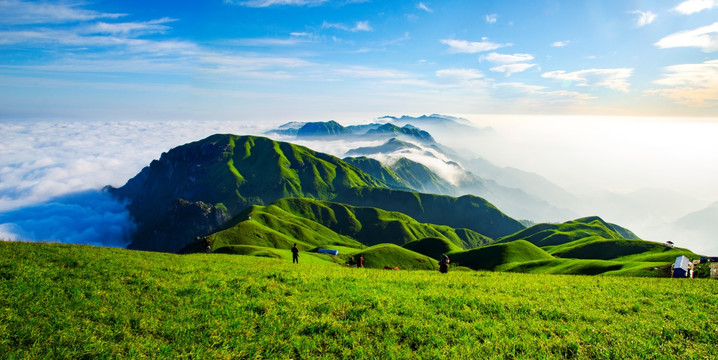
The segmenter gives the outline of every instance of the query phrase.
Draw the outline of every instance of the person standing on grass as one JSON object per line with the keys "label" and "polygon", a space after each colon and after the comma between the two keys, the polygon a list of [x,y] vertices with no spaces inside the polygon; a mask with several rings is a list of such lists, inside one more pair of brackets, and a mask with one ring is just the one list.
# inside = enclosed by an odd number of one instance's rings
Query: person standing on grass
{"label": "person standing on grass", "polygon": [[448,271],[448,265],[450,261],[448,256],[444,254],[443,253],[441,259],[439,262],[439,271],[442,273],[447,273]]}
{"label": "person standing on grass", "polygon": [[206,236],[202,238],[202,241],[204,249],[207,254],[211,253],[211,245],[209,240]]}
{"label": "person standing on grass", "polygon": [[358,267],[363,268],[364,259],[362,254],[361,256],[360,254]]}
{"label": "person standing on grass", "polygon": [[298,263],[299,251],[297,247],[297,244],[295,243],[291,250],[292,251],[293,263]]}

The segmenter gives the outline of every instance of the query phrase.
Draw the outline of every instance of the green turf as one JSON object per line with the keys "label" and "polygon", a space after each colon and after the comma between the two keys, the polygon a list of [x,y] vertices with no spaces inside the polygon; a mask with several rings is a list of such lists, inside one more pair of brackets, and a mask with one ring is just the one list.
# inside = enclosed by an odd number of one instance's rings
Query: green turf
{"label": "green turf", "polygon": [[348,268],[327,262],[291,264],[290,260],[237,255],[208,254],[177,255],[82,246],[0,242],[0,356],[4,359],[112,359],[116,358],[189,359],[447,359],[713,359],[718,347],[718,281],[703,279],[684,280],[623,277],[598,277],[480,272],[394,271]]}

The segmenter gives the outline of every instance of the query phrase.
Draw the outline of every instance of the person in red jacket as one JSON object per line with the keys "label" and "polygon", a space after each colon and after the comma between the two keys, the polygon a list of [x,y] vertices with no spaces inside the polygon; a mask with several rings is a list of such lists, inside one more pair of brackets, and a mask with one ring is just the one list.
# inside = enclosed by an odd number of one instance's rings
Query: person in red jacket
{"label": "person in red jacket", "polygon": [[443,254],[439,262],[439,271],[442,273],[447,273],[448,271],[448,265],[450,261],[449,257],[447,255]]}

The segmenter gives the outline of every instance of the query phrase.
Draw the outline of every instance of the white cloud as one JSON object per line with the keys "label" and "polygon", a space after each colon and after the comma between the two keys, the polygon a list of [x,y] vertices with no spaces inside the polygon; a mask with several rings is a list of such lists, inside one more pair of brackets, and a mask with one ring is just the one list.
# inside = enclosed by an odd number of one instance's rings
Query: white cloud
{"label": "white cloud", "polygon": [[513,63],[530,61],[534,59],[534,56],[530,54],[516,53],[511,55],[509,54],[501,54],[493,52],[488,54],[481,57],[481,59],[489,61],[494,63],[507,64]]}
{"label": "white cloud", "polygon": [[718,6],[718,0],[688,0],[684,1],[674,8],[674,11],[678,12],[682,14],[687,15],[699,12],[710,9],[714,7]]}
{"label": "white cloud", "polygon": [[314,6],[321,5],[329,0],[248,0],[244,1],[236,0],[225,0],[225,3],[243,6],[248,7],[253,7],[257,8],[275,6],[289,5],[298,6]]}
{"label": "white cloud", "polygon": [[664,37],[654,44],[656,46],[663,49],[667,48],[684,47],[696,47],[701,49],[705,52],[713,52],[718,51],[718,21],[712,24],[692,30],[678,32]]}
{"label": "white cloud", "polygon": [[9,24],[13,25],[24,24],[41,24],[45,23],[52,24],[94,20],[104,18],[116,18],[124,16],[126,14],[112,13],[102,13],[90,10],[78,9],[79,3],[28,2],[17,0],[4,0],[0,2],[0,24]]}
{"label": "white cloud", "polygon": [[326,29],[335,28],[341,30],[353,32],[368,31],[373,31],[368,21],[357,21],[354,27],[350,27],[340,23],[331,23],[324,21],[322,25],[322,29]]}
{"label": "white cloud", "polygon": [[491,71],[505,73],[506,76],[510,76],[514,73],[522,72],[536,65],[537,64],[521,63],[515,63],[511,64],[505,64],[490,68]]}
{"label": "white cloud", "polygon": [[[196,44],[190,42],[170,40],[160,41],[140,39],[124,36],[83,34],[81,29],[77,31],[43,29],[16,31],[0,31],[0,44],[4,45],[19,44],[40,45],[49,47],[74,46],[82,46],[102,48],[121,48],[128,52],[155,54],[185,54],[194,53],[198,50]],[[116,57],[120,54],[112,54]]]}
{"label": "white cloud", "polygon": [[638,15],[636,19],[635,20],[635,25],[638,27],[642,27],[652,23],[656,18],[657,16],[656,14],[650,11],[645,11],[636,10],[629,12],[629,13]]}
{"label": "white cloud", "polygon": [[497,22],[498,15],[496,14],[488,14],[490,15],[486,15],[485,18],[486,22],[490,24],[493,24]]}
{"label": "white cloud", "polygon": [[0,238],[36,241],[52,241],[109,246],[126,246],[131,233],[135,228],[124,205],[99,190],[106,185],[119,187],[168,149],[217,133],[260,134],[265,130],[253,127],[260,124],[251,124],[234,121],[137,121],[117,122],[101,121],[78,121],[0,122],[0,132],[6,137],[0,145]]}
{"label": "white cloud", "polygon": [[314,64],[298,58],[248,55],[223,54],[215,53],[203,53],[199,58],[199,64],[198,71],[205,73],[228,75],[253,78],[270,79],[287,79],[293,77],[286,70],[309,66]]}
{"label": "white cloud", "polygon": [[569,40],[566,40],[562,41],[556,41],[551,44],[552,47],[563,47],[567,46],[570,42]]}
{"label": "white cloud", "polygon": [[661,79],[654,81],[655,84],[666,86],[671,88],[650,90],[645,93],[666,97],[671,99],[677,103],[694,107],[707,107],[718,106],[718,59],[696,64],[684,64],[669,66],[663,69],[665,73]]}
{"label": "white cloud", "polygon": [[420,3],[417,6],[417,8],[425,11],[431,13],[434,11],[427,6],[427,5],[422,2],[418,2]]}
{"label": "white cloud", "polygon": [[86,34],[106,34],[132,36],[133,37],[146,34],[157,33],[163,33],[170,29],[170,27],[163,24],[176,21],[177,20],[165,17],[160,19],[143,22],[132,22],[114,23],[98,22],[94,24],[83,27],[80,31]]}
{"label": "white cloud", "polygon": [[345,77],[367,79],[403,79],[412,77],[408,73],[391,69],[385,69],[362,66],[350,66],[348,67],[338,68],[331,71],[334,73]]}
{"label": "white cloud", "polygon": [[511,54],[500,54],[494,52],[483,56],[482,55],[481,60],[486,60],[490,62],[500,64],[500,65],[490,68],[491,71],[504,73],[506,76],[510,76],[514,73],[522,72],[532,67],[536,66],[536,64],[526,63],[524,62],[533,60],[534,56],[530,54],[526,54],[518,53],[510,55]]}
{"label": "white cloud", "polygon": [[474,69],[453,68],[451,69],[445,69],[439,70],[435,72],[436,77],[457,83],[461,83],[483,78],[483,74],[479,71]]}
{"label": "white cloud", "polygon": [[633,68],[615,68],[613,69],[590,69],[571,72],[567,72],[562,70],[549,72],[542,74],[543,78],[562,80],[567,85],[573,82],[577,86],[603,87],[624,92],[628,92],[629,83],[628,78],[633,75]]}
{"label": "white cloud", "polygon": [[479,42],[470,42],[465,40],[461,40],[449,39],[440,40],[440,42],[449,46],[449,52],[454,53],[475,53],[493,50],[503,47],[510,46],[513,44],[500,44],[488,41],[485,37]]}
{"label": "white cloud", "polygon": [[5,136],[0,149],[0,212],[48,200],[65,194],[93,189],[97,190],[106,185],[121,186],[151,161],[170,148],[217,133],[259,134],[263,131],[253,127],[261,125],[227,121],[194,121],[190,122],[174,121],[140,121],[110,122],[102,120],[66,122],[61,121],[27,122],[0,122],[0,132]]}
{"label": "white cloud", "polygon": [[498,88],[510,88],[522,93],[535,94],[539,93],[546,88],[545,86],[533,85],[522,83],[511,82],[513,83],[496,83],[494,86]]}
{"label": "white cloud", "polygon": [[359,31],[372,31],[372,29],[368,21],[358,21],[355,26],[355,27],[350,30],[354,32]]}

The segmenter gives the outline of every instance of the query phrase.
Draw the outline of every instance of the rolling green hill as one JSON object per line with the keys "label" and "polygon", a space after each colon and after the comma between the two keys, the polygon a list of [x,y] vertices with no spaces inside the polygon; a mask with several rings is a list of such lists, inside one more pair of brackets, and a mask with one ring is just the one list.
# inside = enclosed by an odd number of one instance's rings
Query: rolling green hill
{"label": "rolling green hill", "polygon": [[598,217],[588,217],[557,224],[550,224],[544,223],[535,225],[511,235],[500,238],[496,242],[509,242],[521,239],[528,241],[540,247],[556,246],[589,237],[596,236],[606,239],[625,239],[627,235],[631,239],[638,239],[631,232],[616,225],[607,223]]}
{"label": "rolling green hill", "polygon": [[650,261],[662,261],[671,262],[677,255],[684,255],[695,260],[699,257],[688,250],[675,248],[670,248],[661,243],[639,240],[617,239],[605,239],[598,237],[589,237],[584,239],[578,240],[551,248],[549,253],[556,257],[582,259],[595,259],[606,260],[622,258],[636,260],[640,258],[649,259],[654,259]]}
{"label": "rolling green hill", "polygon": [[384,243],[402,244],[429,237],[438,237],[450,242],[461,249],[475,247],[492,240],[469,229],[456,229],[443,225],[421,223],[404,214],[370,207],[357,207],[344,204],[305,198],[288,198],[278,200],[267,206],[253,206],[226,224],[224,229],[209,236],[215,250],[228,245],[250,245],[289,249],[295,243],[299,243],[305,248],[322,245],[338,245],[356,248]]}
{"label": "rolling green hill", "polygon": [[557,259],[508,263],[495,268],[495,271],[546,274],[598,275],[615,275],[641,277],[670,277],[670,265],[663,262],[641,262],[619,261],[584,259]]}
{"label": "rolling green hill", "polygon": [[446,239],[430,237],[410,242],[403,245],[404,248],[427,256],[433,259],[439,259],[442,254],[446,254],[463,250],[463,249],[448,241]]}
{"label": "rolling green hill", "polygon": [[385,267],[393,268],[397,267],[401,270],[433,270],[438,269],[438,261],[427,256],[404,248],[393,244],[379,244],[352,254],[355,257],[364,256],[364,267],[371,268],[381,269]]}
{"label": "rolling green hill", "polygon": [[521,263],[540,260],[551,260],[553,257],[538,247],[524,240],[518,240],[506,243],[494,244],[474,249],[452,253],[450,255],[452,264],[459,265],[476,270],[493,270],[502,265],[513,263]]}
{"label": "rolling green hill", "polygon": [[381,188],[366,188],[353,188],[337,196],[333,201],[360,206],[376,207],[389,211],[401,212],[415,219],[420,222],[445,225],[455,228],[462,228],[469,229],[491,238],[497,238],[511,234],[524,229],[523,225],[514,219],[506,215],[486,200],[472,195],[467,195],[456,198],[448,196],[408,192]]}

